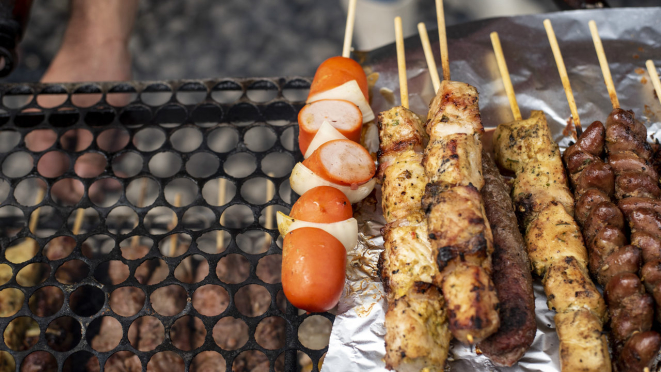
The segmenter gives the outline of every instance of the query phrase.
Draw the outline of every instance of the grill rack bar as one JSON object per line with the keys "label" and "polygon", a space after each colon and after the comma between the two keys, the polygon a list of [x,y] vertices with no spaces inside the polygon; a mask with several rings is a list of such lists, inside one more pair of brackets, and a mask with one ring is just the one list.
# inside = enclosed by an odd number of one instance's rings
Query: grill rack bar
{"label": "grill rack bar", "polygon": [[[0,286],[0,291],[10,288],[20,289],[24,296],[22,307],[10,317],[0,317],[0,329],[4,330],[12,320],[23,316],[33,318],[39,326],[40,334],[37,344],[25,351],[11,351],[0,337],[0,348],[13,356],[18,371],[24,358],[32,352],[43,350],[53,355],[61,371],[66,359],[82,350],[98,358],[101,368],[113,353],[124,350],[130,351],[139,357],[144,372],[151,357],[158,352],[173,351],[182,357],[187,372],[195,355],[202,351],[214,350],[224,357],[228,372],[238,355],[247,350],[258,350],[268,358],[270,371],[275,371],[278,357],[284,354],[284,371],[298,370],[297,350],[311,357],[313,372],[327,349],[310,350],[298,340],[298,329],[306,318],[317,315],[333,320],[332,314],[302,314],[288,302],[282,314],[277,303],[282,287],[280,283],[265,283],[257,276],[257,266],[263,257],[282,254],[276,242],[278,229],[266,229],[260,222],[260,217],[269,205],[289,209],[296,196],[292,191],[289,201],[278,192],[288,180],[288,173],[270,177],[260,164],[269,155],[275,153],[290,154],[293,163],[302,160],[297,143],[297,113],[303,105],[310,83],[308,78],[292,77],[287,78],[193,80],[146,82],[64,84],[5,84],[0,87],[0,132],[12,131],[20,135],[19,143],[7,152],[0,152],[0,180],[9,185],[8,195],[0,204],[0,215],[5,207],[15,207],[25,216],[21,220],[11,216],[12,225],[23,227],[13,236],[7,236],[13,226],[0,225],[1,262],[12,269],[12,279]],[[122,317],[112,311],[109,304],[110,293],[117,288],[129,286],[141,289],[148,299],[155,290],[173,284],[179,285],[186,290],[188,300],[183,311],[174,316],[163,316],[154,311],[149,300],[134,316]],[[141,130],[150,127],[160,128],[170,140],[173,133],[184,127],[198,128],[205,138],[198,148],[190,152],[178,151],[168,139],[155,151],[140,152],[132,140],[117,151],[105,151],[96,140],[100,134],[110,129],[128,131],[131,140]],[[67,226],[66,220],[49,236],[37,236],[26,227],[31,213],[43,206],[51,207],[53,213],[68,217],[77,208],[94,208],[100,217],[100,222],[93,230],[74,236]],[[165,341],[151,352],[140,352],[130,345],[127,332],[132,322],[143,316],[151,316],[160,320],[165,329]],[[192,351],[180,351],[171,342],[170,329],[177,318],[188,315],[201,319],[207,333],[203,346]],[[119,345],[110,352],[98,352],[91,347],[87,331],[93,320],[103,316],[114,317],[122,325],[123,335]],[[45,332],[50,322],[65,315],[81,323],[81,341],[69,351],[58,352],[49,347]],[[214,341],[212,335],[215,323],[226,316],[243,320],[248,326],[249,341],[236,350],[223,350]],[[199,313],[191,301],[194,291],[207,283],[222,286],[229,294],[229,306],[220,315],[209,317]],[[269,308],[261,315],[247,317],[238,310],[234,296],[240,288],[253,284],[266,288],[271,298]],[[56,314],[42,318],[35,316],[29,309],[29,299],[38,289],[53,285],[65,293],[64,305]],[[282,318],[286,321],[285,346],[274,350],[267,350],[256,341],[255,333],[260,322],[271,315]],[[82,286],[98,287],[106,297],[102,308],[92,316],[82,316],[75,313],[69,303],[69,295]],[[250,263],[250,273],[246,280],[238,284],[223,283],[214,272],[219,260],[231,254],[240,254]],[[159,191],[155,201],[149,206],[140,208],[130,204],[125,191],[130,182],[147,176],[158,183]],[[197,284],[182,283],[174,277],[174,270],[184,259],[194,255],[203,256],[209,263],[209,275]],[[110,178],[120,182],[122,191],[118,201],[110,206],[96,205],[89,196],[89,188],[97,178]],[[166,200],[164,188],[170,182],[181,177],[197,184],[197,194],[191,203],[183,207],[174,207]],[[276,185],[275,197],[263,205],[250,203],[241,193],[243,185],[254,177],[268,179]],[[141,285],[133,275],[139,265],[154,258],[164,259],[170,270],[166,279],[156,285]],[[144,224],[146,213],[159,206],[168,207],[176,213],[179,223],[171,232],[155,234]],[[204,183],[224,177],[237,188],[234,197],[221,207],[207,202],[201,191]],[[120,206],[128,206],[138,214],[138,226],[128,234],[111,234],[106,221],[110,212]],[[44,201],[34,206],[21,205],[13,193],[22,181],[36,177],[47,185]],[[93,274],[99,266],[111,260],[123,261],[130,269],[129,279],[117,285],[99,283]],[[37,164],[43,155],[54,150],[62,151],[69,160],[69,167],[60,177],[46,178],[37,171]],[[53,184],[63,179],[76,179],[84,185],[85,193],[78,203],[65,205],[51,195]],[[149,159],[163,151],[179,155],[182,166],[175,174],[157,178],[150,173]],[[102,154],[106,161],[105,171],[96,178],[81,178],[75,173],[74,165],[79,157],[88,153]],[[151,238],[155,245],[144,257],[133,261],[123,258],[119,246],[120,242],[135,235]],[[5,250],[22,238],[33,238],[41,248],[35,257],[23,263],[10,263],[5,256]],[[44,282],[32,287],[21,287],[16,280],[16,273],[31,263],[46,263],[50,268],[50,275]],[[61,284],[55,277],[56,271],[63,263],[75,259],[89,265],[89,276],[74,284]],[[237,236],[248,231],[261,231],[272,236],[267,251],[254,254],[245,253],[237,243]],[[209,254],[199,248],[196,242],[204,233],[226,230],[232,238],[223,253]],[[41,251],[55,235],[75,238],[76,246],[67,258],[51,261]],[[169,240],[170,234],[187,233],[192,239],[187,252],[177,257],[165,257],[156,247],[156,242]],[[239,140],[231,151],[219,153],[208,145],[208,136],[213,130],[226,127],[236,130]],[[216,172],[200,177],[191,175],[184,166],[198,153],[212,154],[220,160]],[[80,152],[64,149],[60,139],[70,129],[90,130],[95,139],[89,147]],[[214,213],[214,219],[208,228],[191,230],[182,221],[185,211],[194,207],[207,207]],[[253,151],[244,140],[247,132],[254,128],[269,128],[277,137],[275,144],[263,151]],[[83,244],[89,237],[105,234],[115,240],[111,253],[87,258],[83,253]],[[242,177],[232,175],[223,168],[227,160],[239,153],[251,155],[257,165],[252,173]],[[28,133],[43,129],[54,130],[58,139],[45,151],[31,152],[25,140]],[[139,154],[143,164],[138,173],[127,177],[115,174],[112,164],[120,156],[127,153]],[[236,205],[249,207],[254,219],[251,224],[232,227],[232,219],[225,218],[225,227],[219,224],[221,213]],[[27,153],[34,163],[27,173],[11,177],[5,174],[5,164],[13,154]],[[61,98],[65,100],[53,107],[43,107],[38,104]],[[80,103],[93,97],[100,99],[90,107],[82,107]],[[53,221],[42,215],[40,225],[53,225]],[[170,92],[170,98],[155,102]]]}

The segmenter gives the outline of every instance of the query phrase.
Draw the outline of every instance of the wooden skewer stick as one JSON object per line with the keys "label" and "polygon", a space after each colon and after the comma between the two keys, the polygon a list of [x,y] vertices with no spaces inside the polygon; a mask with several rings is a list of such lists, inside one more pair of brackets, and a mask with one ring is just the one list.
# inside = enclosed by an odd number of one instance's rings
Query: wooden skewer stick
{"label": "wooden skewer stick", "polygon": [[652,60],[647,60],[646,62],[646,66],[651,79],[653,85],[660,103],[661,103],[661,81],[658,74],[655,66]]}
{"label": "wooden skewer stick", "polygon": [[574,97],[570,84],[568,76],[556,36],[552,27],[551,21],[547,18],[543,23],[546,30],[560,76],[566,95],[577,134],[582,130]]}
{"label": "wooden skewer stick", "polygon": [[401,106],[402,106],[408,109],[409,107],[408,93],[407,76],[404,43],[402,27],[402,22],[401,17],[397,16],[394,21],[395,27],[396,45],[398,68],[399,76],[400,90]]}
{"label": "wooden skewer stick", "polygon": [[502,80],[508,98],[510,103],[511,110],[515,120],[522,120],[522,116],[517,102],[512,82],[511,83],[510,75],[508,70],[499,38],[497,32],[492,32],[490,35],[494,51]]}
{"label": "wooden skewer stick", "polygon": [[601,39],[598,32],[597,26],[594,20],[589,20],[589,26],[596,51],[602,72],[612,105],[613,109],[619,108],[620,106],[619,102],[609,67]]}
{"label": "wooden skewer stick", "polygon": [[76,215],[73,227],[72,232],[75,236],[79,234],[81,228],[85,210],[86,209],[80,208],[76,211]]}
{"label": "wooden skewer stick", "polygon": [[[143,207],[144,205],[144,201],[146,194],[147,184],[148,180],[145,176],[141,181],[140,192],[138,202],[138,207]],[[136,248],[138,246],[140,237],[136,235],[137,236],[133,236],[131,241],[131,245],[130,245],[132,249]],[[134,228],[137,227],[138,223],[139,223],[139,219],[137,220]]]}
{"label": "wooden skewer stick", "polygon": [[[38,223],[39,216],[41,208],[36,208],[30,216],[29,229],[32,233],[35,233]],[[39,187],[37,190],[37,194],[35,198],[35,204],[37,204],[41,203],[44,197],[45,191],[43,188]]]}
{"label": "wooden skewer stick", "polygon": [[422,22],[418,23],[418,28],[424,52],[428,67],[429,73],[431,78],[435,93],[437,92],[440,86],[440,79],[433,54],[425,24]]}
{"label": "wooden skewer stick", "polygon": [[443,80],[450,80],[450,71],[446,30],[445,20],[444,13],[443,0],[436,0],[437,22],[438,26],[439,38],[441,61],[443,72]]}
{"label": "wooden skewer stick", "polygon": [[[170,238],[170,245],[169,256],[172,257],[175,255],[177,246],[178,244],[178,234],[173,234]],[[175,196],[174,205],[175,207],[179,207],[181,203],[181,193],[176,193]],[[173,228],[177,225],[178,221],[177,215],[173,211],[173,219],[171,223],[171,225]]]}
{"label": "wooden skewer stick", "polygon": [[348,6],[347,21],[345,30],[345,34],[343,47],[342,56],[346,58],[350,58],[351,46],[355,20],[356,6],[357,0],[350,0]]}
{"label": "wooden skewer stick", "polygon": [[[265,210],[266,215],[265,216],[265,227],[268,229],[274,229],[274,223],[273,206],[268,206]],[[275,191],[275,187],[273,183],[268,180],[266,182],[267,191],[266,189],[266,202],[270,201],[274,197]],[[271,243],[271,236],[269,233],[265,233],[266,237],[265,238],[265,245],[267,250]],[[273,173],[268,173],[268,177],[273,177]]]}
{"label": "wooden skewer stick", "polygon": [[[225,178],[219,178],[218,187],[218,205],[220,206],[224,205],[226,197],[226,182],[227,182]],[[224,247],[224,231],[218,229],[216,239],[216,252],[218,253],[222,251]],[[220,218],[220,224],[223,225],[224,223],[224,212]]]}

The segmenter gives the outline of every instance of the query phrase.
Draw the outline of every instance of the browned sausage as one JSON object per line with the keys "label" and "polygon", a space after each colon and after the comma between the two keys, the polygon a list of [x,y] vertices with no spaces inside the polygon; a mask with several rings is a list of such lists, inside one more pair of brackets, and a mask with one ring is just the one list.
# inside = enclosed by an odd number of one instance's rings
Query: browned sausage
{"label": "browned sausage", "polygon": [[[661,190],[657,184],[657,180],[644,173],[633,171],[625,171],[619,173],[615,183],[615,191],[617,199],[622,199],[632,197],[638,197],[657,198],[661,197]],[[615,171],[618,173],[616,168]]]}
{"label": "browned sausage", "polygon": [[621,273],[628,273],[637,274],[641,268],[642,260],[640,249],[631,245],[627,245],[621,247],[607,256],[601,263],[598,271],[596,271],[598,280],[602,285],[609,282],[612,277]]}
{"label": "browned sausage", "polygon": [[600,160],[591,163],[581,171],[581,176],[574,185],[576,195],[580,197],[584,193],[591,188],[598,188],[610,196],[615,192],[615,177],[610,165],[606,164]]}
{"label": "browned sausage", "polygon": [[[596,235],[588,245],[589,253],[589,268],[591,272],[595,273],[602,269],[602,261],[627,243],[626,237],[622,230],[612,226],[607,225],[598,231]],[[604,286],[605,282],[600,284]]]}
{"label": "browned sausage", "polygon": [[608,283],[605,288],[605,296],[609,307],[612,329],[611,335],[617,349],[621,348],[628,338],[635,332],[642,332],[650,330],[652,324],[654,311],[652,298],[646,293],[640,280],[636,274],[632,273],[622,273],[613,277]]}
{"label": "browned sausage", "polygon": [[651,162],[636,155],[635,153],[626,151],[627,152],[620,152],[609,155],[608,162],[614,169],[618,169],[619,172],[632,171],[643,173],[648,175],[653,179],[658,181],[659,175],[652,165]]}
{"label": "browned sausage", "polygon": [[656,302],[656,316],[657,322],[661,322],[661,260],[653,260],[645,263],[641,271],[641,278],[643,278],[645,286]]}
{"label": "browned sausage", "polygon": [[501,321],[500,327],[497,332],[479,344],[479,348],[497,365],[510,366],[520,359],[533,342],[536,331],[534,307],[534,298],[530,268],[530,264],[523,239],[518,227],[508,188],[502,179],[490,155],[483,150],[482,160],[485,185],[481,192],[485,205],[486,214],[491,226],[494,241],[493,266],[493,280],[500,303],[499,313]]}
{"label": "browned sausage", "polygon": [[591,241],[596,236],[597,232],[607,225],[609,225],[621,230],[625,227],[624,216],[618,207],[610,201],[605,201],[595,206],[590,213],[586,222],[583,230],[586,241]]}
{"label": "browned sausage", "polygon": [[645,262],[661,259],[661,240],[654,236],[650,234],[643,232],[634,232],[631,236],[631,244],[635,245],[641,249],[643,260]]}
{"label": "browned sausage", "polygon": [[587,189],[587,191],[577,199],[575,207],[575,215],[576,219],[580,226],[584,226],[584,224],[588,217],[593,207],[599,203],[611,200],[609,196],[604,192],[597,188]]}
{"label": "browned sausage", "polygon": [[649,362],[655,360],[659,349],[661,348],[661,336],[656,332],[650,331],[635,334],[629,339],[623,348],[616,363],[618,371],[643,371],[645,367],[649,368]]}

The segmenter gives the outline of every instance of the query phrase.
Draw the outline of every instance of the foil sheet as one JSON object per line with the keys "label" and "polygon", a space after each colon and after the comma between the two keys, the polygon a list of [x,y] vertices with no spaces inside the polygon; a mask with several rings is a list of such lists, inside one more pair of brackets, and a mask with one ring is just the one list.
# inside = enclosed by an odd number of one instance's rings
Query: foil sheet
{"label": "foil sheet", "polygon": [[[558,73],[542,22],[546,18],[551,19],[562,51],[584,129],[594,120],[604,121],[612,110],[588,27],[588,21],[594,19],[598,26],[622,108],[633,110],[638,118],[647,125],[651,141],[655,140],[661,124],[661,106],[655,94],[644,65],[645,60],[651,59],[661,67],[661,8],[626,8],[576,11],[483,20],[449,27],[447,31],[452,79],[475,85],[480,93],[480,106],[484,128],[494,128],[499,124],[513,119],[499,74],[489,36],[493,30],[499,34],[522,115],[527,118],[532,110],[543,110],[555,139],[564,150],[572,139],[569,125],[570,113]],[[385,353],[384,338],[385,298],[375,267],[384,245],[379,230],[384,224],[378,194],[358,205],[357,214],[360,224],[359,244],[349,255],[346,287],[334,323],[322,371],[386,371],[383,359]],[[554,329],[553,312],[547,309],[545,296],[540,282],[537,278],[535,284],[537,332],[533,345],[519,362],[511,368],[496,367],[485,356],[476,354],[475,349],[453,342],[446,368],[452,371],[504,371],[510,372],[545,371],[559,371],[558,339]],[[374,80],[372,107],[376,113],[400,104],[395,44],[369,52],[357,52],[356,56]],[[434,93],[419,38],[415,36],[405,40],[410,109],[425,117]],[[439,69],[440,63],[437,31],[431,29],[429,33]]]}

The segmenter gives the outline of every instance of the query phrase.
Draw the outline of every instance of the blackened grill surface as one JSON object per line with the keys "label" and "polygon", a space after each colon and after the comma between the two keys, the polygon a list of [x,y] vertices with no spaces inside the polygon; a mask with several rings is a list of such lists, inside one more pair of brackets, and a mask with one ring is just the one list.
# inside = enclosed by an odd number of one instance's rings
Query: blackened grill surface
{"label": "blackened grill surface", "polygon": [[[0,328],[3,332],[11,321],[20,317],[30,317],[38,323],[40,334],[37,344],[22,351],[11,351],[0,336],[0,349],[12,355],[18,371],[38,355],[48,363],[49,355],[31,354],[41,350],[52,355],[60,370],[73,366],[76,371],[92,356],[97,357],[101,370],[112,355],[121,351],[130,351],[139,358],[143,372],[153,355],[168,350],[182,357],[186,370],[274,370],[297,371],[297,351],[307,354],[312,361],[312,371],[318,371],[318,362],[327,349],[313,350],[306,348],[298,339],[299,326],[310,316],[320,315],[332,321],[332,314],[302,314],[284,299],[277,269],[281,252],[277,228],[265,229],[265,209],[271,205],[287,212],[297,196],[287,187],[289,172],[274,175],[264,159],[272,153],[288,153],[293,163],[302,160],[297,143],[297,115],[307,95],[310,78],[289,78],[195,80],[191,81],[69,84],[9,84],[0,86],[0,133],[10,131],[21,135],[17,145],[0,153],[0,165],[16,152],[28,153],[34,163],[28,173],[19,177],[9,177],[0,167],[0,181],[10,185],[7,197],[0,201],[0,208],[11,206],[20,209],[25,218],[0,217],[0,263],[12,267],[12,277],[0,289],[16,288],[24,294],[23,304],[15,314],[0,318]],[[159,319],[165,329],[165,340],[152,351],[142,352],[131,346],[127,332],[131,324],[143,315]],[[57,352],[48,345],[46,330],[52,321],[63,316],[70,317],[80,324],[83,336],[69,351]],[[202,320],[206,334],[202,346],[185,352],[174,346],[170,331],[176,320],[187,315]],[[248,341],[237,350],[224,350],[214,340],[214,327],[219,320],[232,317],[240,319],[248,326]],[[226,289],[229,305],[220,315],[203,316],[192,304],[195,290],[209,283]],[[173,316],[163,316],[154,310],[150,299],[155,290],[175,284],[186,290],[187,301],[182,311]],[[144,291],[146,303],[137,314],[125,317],[111,311],[109,298],[112,291],[125,285]],[[109,352],[98,352],[91,347],[91,339],[99,330],[94,320],[106,316],[117,319],[123,328],[122,342]],[[56,313],[41,317],[31,311],[28,302],[33,293],[44,287],[57,287],[64,293],[64,304]],[[127,200],[126,189],[130,182],[145,176],[157,182],[159,191],[155,201],[146,207],[136,207]],[[102,291],[105,299],[102,307],[91,316],[75,314],[72,293],[82,286],[96,287]],[[109,177],[120,182],[122,190],[118,201],[110,206],[96,206],[87,193],[94,180]],[[197,185],[197,193],[190,204],[175,208],[166,198],[164,190],[168,182],[179,178],[189,179]],[[227,264],[218,262],[229,255],[241,255],[250,265],[248,277],[239,283],[226,283],[217,276],[216,268]],[[81,181],[87,191],[76,205],[63,205],[51,196],[51,187],[64,177]],[[144,221],[148,211],[160,206],[168,207],[176,213],[179,222],[171,232],[153,235]],[[18,202],[14,192],[22,180],[38,177],[48,188],[42,203],[29,207]],[[45,178],[36,170],[39,159],[50,150],[61,150],[69,160],[69,168],[58,178]],[[175,279],[175,270],[184,259],[193,255],[202,256],[210,274],[196,283]],[[242,192],[242,185],[257,177],[270,180],[275,186],[274,198],[263,204],[249,203]],[[204,185],[223,177],[237,188],[234,196],[222,206],[210,204],[202,192]],[[93,208],[99,215],[100,223],[79,235],[73,235],[65,218],[79,208]],[[105,170],[96,178],[80,178],[74,170],[75,160],[88,153],[102,154],[106,161]],[[173,176],[157,177],[150,173],[149,159],[162,152],[173,153],[181,159],[182,166]],[[151,285],[135,277],[136,270],[141,264],[154,259],[162,259],[170,271],[164,281]],[[165,133],[166,139],[161,148],[148,152],[139,152],[132,139],[139,130],[150,127],[157,128]],[[16,241],[28,237],[34,239],[39,247],[37,255],[26,262],[15,264],[8,261],[4,254]],[[23,288],[16,282],[16,273],[31,263],[46,263],[51,273],[43,283]],[[134,260],[124,259],[118,243],[136,235],[150,238],[154,245],[145,256]],[[59,266],[71,260],[80,260],[89,267],[88,275],[72,284],[61,284],[54,276]],[[129,233],[107,224],[108,214],[119,206],[128,206],[137,213],[139,223]],[[178,151],[170,140],[173,133],[184,127],[196,128],[204,135],[201,144],[194,150]],[[270,235],[272,243],[259,252],[244,252],[236,241],[239,234],[257,230]],[[207,233],[219,230],[229,232],[229,243],[221,253],[206,253],[197,246],[197,239]],[[75,240],[76,248],[65,258],[49,261],[43,248],[56,236],[69,236]],[[126,264],[130,271],[129,278],[119,284],[96,277],[97,268],[115,259]],[[39,152],[29,151],[24,137],[36,129],[51,129],[57,134],[57,139],[49,149]],[[120,127],[128,131],[130,139],[124,147],[106,152],[96,141],[101,132]],[[208,134],[220,127],[229,128],[238,135],[238,142],[225,152],[216,152],[207,142]],[[158,243],[179,232],[191,236],[190,246],[181,256],[170,257],[161,253]],[[239,152],[253,157],[256,167],[250,174],[234,177],[224,170],[225,161]],[[60,136],[72,129],[87,129],[95,136],[89,147],[79,152],[63,148],[67,141]],[[210,154],[219,159],[219,166],[213,174],[191,175],[186,165],[198,153]],[[142,158],[142,168],[132,177],[114,173],[113,161],[126,152],[137,154]],[[55,232],[48,236],[37,236],[26,226],[30,216],[38,207],[52,207],[51,212],[65,217],[59,220],[42,213],[38,224]],[[110,252],[99,255],[85,255],[84,241],[100,234],[110,236],[115,244]],[[209,226],[192,226],[182,222],[185,212],[194,207],[207,207],[215,215]],[[252,128],[265,128],[277,138],[269,148],[257,148],[243,139]],[[221,225],[220,220],[224,211],[235,205],[247,206],[252,213],[252,224],[237,227],[236,217],[226,214]],[[64,102],[53,108],[42,107],[38,104],[47,93],[67,97]],[[197,354],[213,350],[224,357],[225,365],[208,366],[209,355],[203,355],[193,363]],[[72,100],[73,94],[101,98],[91,107],[77,107]],[[147,102],[145,93],[172,93],[165,102]],[[249,300],[259,303],[246,310],[245,299],[234,298],[240,289],[247,287]],[[258,342],[259,333],[278,338],[285,332],[285,342]],[[197,94],[198,100],[193,103],[179,96],[180,92]],[[258,268],[261,259],[273,255],[275,259],[261,261],[271,263]],[[271,298],[264,298],[265,291],[254,291],[260,287],[265,288]],[[119,107],[115,97],[123,92]],[[113,370],[112,361],[106,370]]]}

